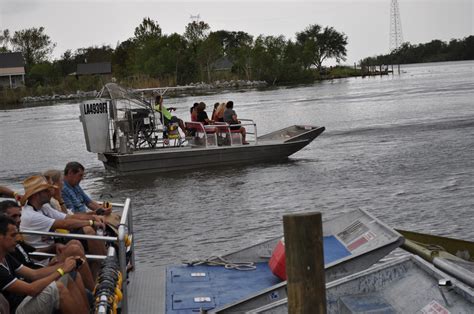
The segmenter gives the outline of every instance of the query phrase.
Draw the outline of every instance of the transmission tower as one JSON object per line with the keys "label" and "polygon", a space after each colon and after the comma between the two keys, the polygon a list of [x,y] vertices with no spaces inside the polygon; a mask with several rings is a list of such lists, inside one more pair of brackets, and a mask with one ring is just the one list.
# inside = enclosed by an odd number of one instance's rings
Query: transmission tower
{"label": "transmission tower", "polygon": [[397,0],[391,0],[390,15],[391,16],[390,23],[390,51],[392,51],[400,47],[403,42],[402,25],[401,27],[400,13],[398,4]]}
{"label": "transmission tower", "polygon": [[200,14],[198,13],[199,14],[195,15],[190,14],[190,19],[194,22],[200,23],[199,22],[200,18]]}

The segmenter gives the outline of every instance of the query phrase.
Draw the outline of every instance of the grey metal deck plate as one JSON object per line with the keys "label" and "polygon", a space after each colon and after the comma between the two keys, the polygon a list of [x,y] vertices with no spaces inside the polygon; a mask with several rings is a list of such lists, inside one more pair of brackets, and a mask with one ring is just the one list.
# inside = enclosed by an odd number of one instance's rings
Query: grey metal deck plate
{"label": "grey metal deck plate", "polygon": [[165,313],[166,309],[164,304],[165,300],[165,277],[166,267],[159,267],[147,268],[140,265],[134,273],[130,275],[130,282],[128,286],[129,301],[128,306],[128,313],[132,314]]}

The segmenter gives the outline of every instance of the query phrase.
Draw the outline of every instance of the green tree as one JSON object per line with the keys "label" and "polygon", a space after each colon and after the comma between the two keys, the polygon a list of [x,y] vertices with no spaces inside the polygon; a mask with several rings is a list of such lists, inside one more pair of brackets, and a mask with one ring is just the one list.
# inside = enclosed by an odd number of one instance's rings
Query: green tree
{"label": "green tree", "polygon": [[224,55],[228,57],[234,64],[233,70],[240,75],[244,75],[249,81],[251,78],[251,53],[253,45],[253,37],[246,32],[238,31],[239,32],[231,31],[220,30],[210,34],[214,34],[220,43]]}
{"label": "green tree", "polygon": [[10,51],[8,48],[9,44],[11,39],[9,30],[7,29],[3,29],[5,30],[0,31],[0,53],[4,52],[8,52]]}
{"label": "green tree", "polygon": [[112,48],[108,45],[101,46],[93,46],[85,48],[78,48],[74,54],[74,59],[76,63],[87,63],[106,62],[110,62],[112,58],[114,52]]}
{"label": "green tree", "polygon": [[280,80],[283,69],[283,62],[285,57],[286,41],[283,35],[277,37],[260,35],[255,41],[255,44],[252,53],[252,66],[254,73],[259,80],[264,80],[273,85],[275,85]]}
{"label": "green tree", "polygon": [[127,77],[133,75],[135,67],[134,65],[136,58],[137,47],[136,43],[134,39],[128,39],[118,44],[112,56],[112,61],[113,73],[119,77]]}
{"label": "green tree", "polygon": [[55,62],[60,72],[63,76],[65,76],[76,71],[76,64],[72,51],[68,49],[63,54],[60,58],[60,59]]}
{"label": "green tree", "polygon": [[152,20],[151,18],[147,17],[148,18],[144,18],[141,24],[135,28],[135,30],[134,34],[136,39],[137,39],[138,43],[143,43],[151,39],[157,39],[162,36],[162,31],[157,21]]}
{"label": "green tree", "polygon": [[56,45],[57,44],[53,43],[48,35],[44,33],[44,27],[37,28],[33,28],[15,31],[14,35],[11,40],[11,42],[14,51],[21,51],[25,60],[27,69],[30,69],[34,64],[46,61],[49,57]]}
{"label": "green tree", "polygon": [[197,46],[206,39],[209,34],[210,26],[206,23],[203,21],[193,21],[186,26],[185,29],[184,37],[195,51],[197,51]]}
{"label": "green tree", "polygon": [[174,33],[168,36],[164,36],[160,42],[161,49],[159,53],[160,59],[164,61],[168,66],[166,71],[168,75],[173,74],[174,84],[184,83],[183,79],[186,77],[186,67],[188,55],[187,52],[186,40],[180,34]]}
{"label": "green tree", "polygon": [[317,67],[318,71],[321,72],[322,64],[325,60],[333,58],[339,63],[341,60],[345,61],[347,53],[346,47],[347,43],[347,36],[343,33],[339,33],[332,27],[325,27],[324,29],[319,25],[315,24],[309,26],[302,32],[296,34],[297,42],[301,47],[303,66],[308,67],[313,65]]}
{"label": "green tree", "polygon": [[211,73],[212,71],[212,67],[213,63],[223,56],[223,50],[220,42],[218,37],[215,33],[211,33],[199,46],[197,56],[198,61],[203,72],[207,73],[207,81],[210,82],[212,81]]}
{"label": "green tree", "polygon": [[52,63],[48,62],[38,63],[33,65],[30,70],[28,74],[27,78],[30,82],[30,85],[38,86],[39,85],[45,86],[58,84],[60,79],[60,74],[58,70]]}

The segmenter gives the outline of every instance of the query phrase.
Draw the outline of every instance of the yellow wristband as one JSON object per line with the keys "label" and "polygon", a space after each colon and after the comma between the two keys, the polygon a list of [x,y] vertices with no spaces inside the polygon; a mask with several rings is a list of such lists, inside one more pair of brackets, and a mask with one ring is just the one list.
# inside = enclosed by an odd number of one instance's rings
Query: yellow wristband
{"label": "yellow wristband", "polygon": [[94,224],[94,221],[93,220],[89,220],[90,227],[91,226],[95,225]]}
{"label": "yellow wristband", "polygon": [[62,268],[58,268],[56,271],[62,276],[64,276],[65,273],[63,269]]}

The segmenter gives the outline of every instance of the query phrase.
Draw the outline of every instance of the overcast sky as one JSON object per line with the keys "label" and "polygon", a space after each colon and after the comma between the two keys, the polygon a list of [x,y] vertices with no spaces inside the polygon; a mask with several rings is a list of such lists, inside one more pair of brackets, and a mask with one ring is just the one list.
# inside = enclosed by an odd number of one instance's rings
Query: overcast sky
{"label": "overcast sky", "polygon": [[[105,44],[115,48],[118,43],[132,37],[135,27],[139,25],[145,16],[157,21],[165,34],[177,33],[183,34],[186,24],[190,22],[190,15],[200,15],[200,19],[208,23],[212,30],[244,31],[252,35],[283,35],[294,40],[295,33],[304,30],[309,24],[318,24],[332,27],[348,36],[347,57],[346,63],[350,64],[368,56],[387,53],[389,48],[390,0],[318,0],[306,1],[250,0],[233,1],[227,0],[213,1],[173,1],[149,0],[145,1],[131,0],[100,0],[90,1],[64,0],[60,1],[38,0],[0,0],[0,30],[7,28],[11,32],[26,28],[44,26],[46,32],[57,45],[53,53],[53,58],[58,58],[67,50]],[[447,41],[453,38],[460,39],[473,34],[474,0],[398,0],[404,40],[413,44],[424,43],[436,39]]]}

